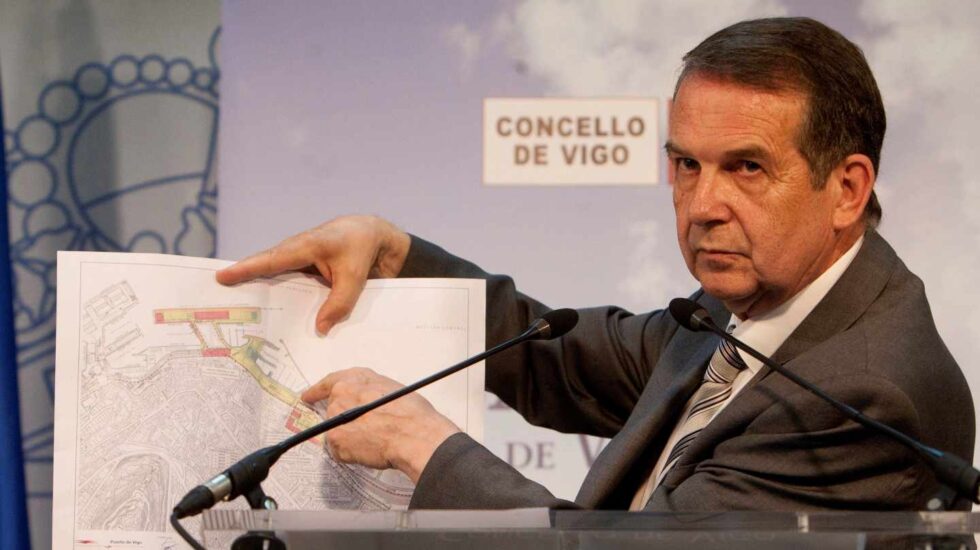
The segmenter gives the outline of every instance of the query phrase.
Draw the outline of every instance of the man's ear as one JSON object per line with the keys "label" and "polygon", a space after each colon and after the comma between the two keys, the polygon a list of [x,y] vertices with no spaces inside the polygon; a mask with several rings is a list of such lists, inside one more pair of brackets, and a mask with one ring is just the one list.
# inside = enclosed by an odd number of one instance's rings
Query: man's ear
{"label": "man's ear", "polygon": [[843,230],[859,222],[864,214],[865,207],[872,193],[876,175],[872,161],[864,154],[853,154],[846,157],[832,172],[827,185],[832,186],[836,197],[833,217],[834,229]]}

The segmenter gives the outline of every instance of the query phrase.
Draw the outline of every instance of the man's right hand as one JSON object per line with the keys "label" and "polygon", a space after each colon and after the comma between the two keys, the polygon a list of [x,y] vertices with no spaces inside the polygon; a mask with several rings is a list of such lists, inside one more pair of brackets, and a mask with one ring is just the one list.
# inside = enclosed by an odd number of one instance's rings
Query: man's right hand
{"label": "man's right hand", "polygon": [[253,255],[217,272],[216,279],[220,284],[233,285],[260,277],[269,277],[288,271],[314,271],[319,273],[331,288],[331,293],[316,315],[316,330],[323,335],[350,314],[368,278],[388,278],[397,276],[405,262],[410,246],[410,237],[389,222],[375,216],[348,216],[335,219],[285,240],[271,248]]}

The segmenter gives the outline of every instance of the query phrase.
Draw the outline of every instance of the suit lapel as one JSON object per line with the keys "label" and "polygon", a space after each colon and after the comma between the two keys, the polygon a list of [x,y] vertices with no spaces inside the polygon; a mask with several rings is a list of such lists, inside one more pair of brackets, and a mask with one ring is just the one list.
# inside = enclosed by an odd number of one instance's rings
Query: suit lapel
{"label": "suit lapel", "polygon": [[[867,310],[884,289],[898,259],[892,248],[873,230],[868,230],[861,249],[852,263],[830,291],[779,348],[773,356],[774,361],[793,369],[792,361],[815,346],[852,326]],[[687,450],[685,455],[665,478],[657,492],[671,490],[694,472],[689,466],[699,460],[719,443],[719,438],[730,432],[733,423],[744,422],[756,413],[750,400],[738,398],[747,394],[755,385],[763,382],[773,371],[764,366],[733,401],[717,415]]]}
{"label": "suit lapel", "polygon": [[[785,364],[822,342],[852,326],[867,310],[884,289],[898,259],[894,251],[872,228],[866,232],[862,248],[846,271],[823,299],[772,356],[778,364]],[[766,375],[756,378],[760,380],[771,371],[763,366]]]}
{"label": "suit lapel", "polygon": [[[664,351],[629,418],[618,434],[607,444],[590,469],[575,501],[586,507],[623,507],[652,469],[667,438],[674,427],[683,408],[702,380],[707,363],[717,344],[717,337],[709,333],[693,333],[678,327],[678,331]],[[718,301],[703,294],[699,300],[717,320],[730,315]]]}

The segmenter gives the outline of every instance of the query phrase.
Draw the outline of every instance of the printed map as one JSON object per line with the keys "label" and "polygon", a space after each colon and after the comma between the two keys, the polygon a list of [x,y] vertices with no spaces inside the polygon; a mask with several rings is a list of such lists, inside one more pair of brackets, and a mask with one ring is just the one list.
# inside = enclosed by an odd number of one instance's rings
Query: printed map
{"label": "printed map", "polygon": [[[318,412],[300,400],[301,391],[320,378],[301,366],[291,348],[308,344],[304,338],[293,340],[276,326],[289,310],[270,302],[268,291],[251,305],[235,300],[221,306],[206,298],[196,307],[192,296],[169,301],[166,296],[151,295],[127,278],[126,269],[93,270],[118,276],[112,280],[103,280],[79,300],[76,394],[72,540],[76,547],[179,547],[184,544],[171,532],[168,522],[171,506],[187,491],[252,451],[277,442],[322,420]],[[398,471],[380,471],[333,462],[321,437],[290,450],[276,465],[262,487],[283,509],[306,510],[331,509],[383,510],[406,507],[412,495],[412,483]],[[303,280],[290,283],[307,291],[307,299],[319,300],[313,281]],[[76,367],[59,354],[57,391],[62,393],[62,369]],[[456,323],[426,321],[413,327],[442,327],[444,333]],[[193,518],[184,523],[193,532],[199,529],[199,519]],[[244,499],[221,506],[246,507]],[[213,281],[213,271],[204,273],[206,283]],[[66,415],[65,407],[58,407],[57,419]],[[467,339],[463,330],[455,337]]]}

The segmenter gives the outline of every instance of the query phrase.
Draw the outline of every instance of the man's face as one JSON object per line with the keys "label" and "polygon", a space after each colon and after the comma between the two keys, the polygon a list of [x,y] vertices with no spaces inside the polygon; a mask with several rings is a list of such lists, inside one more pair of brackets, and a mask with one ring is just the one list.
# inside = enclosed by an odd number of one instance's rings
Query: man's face
{"label": "man's face", "polygon": [[793,92],[767,92],[692,74],[683,81],[672,107],[668,151],[679,244],[688,268],[708,293],[722,300],[731,311],[744,318],[765,313],[791,297],[815,279],[836,260],[833,222],[834,198],[829,186],[822,190],[813,190],[808,164],[797,148],[796,140],[806,105],[806,96]]}

